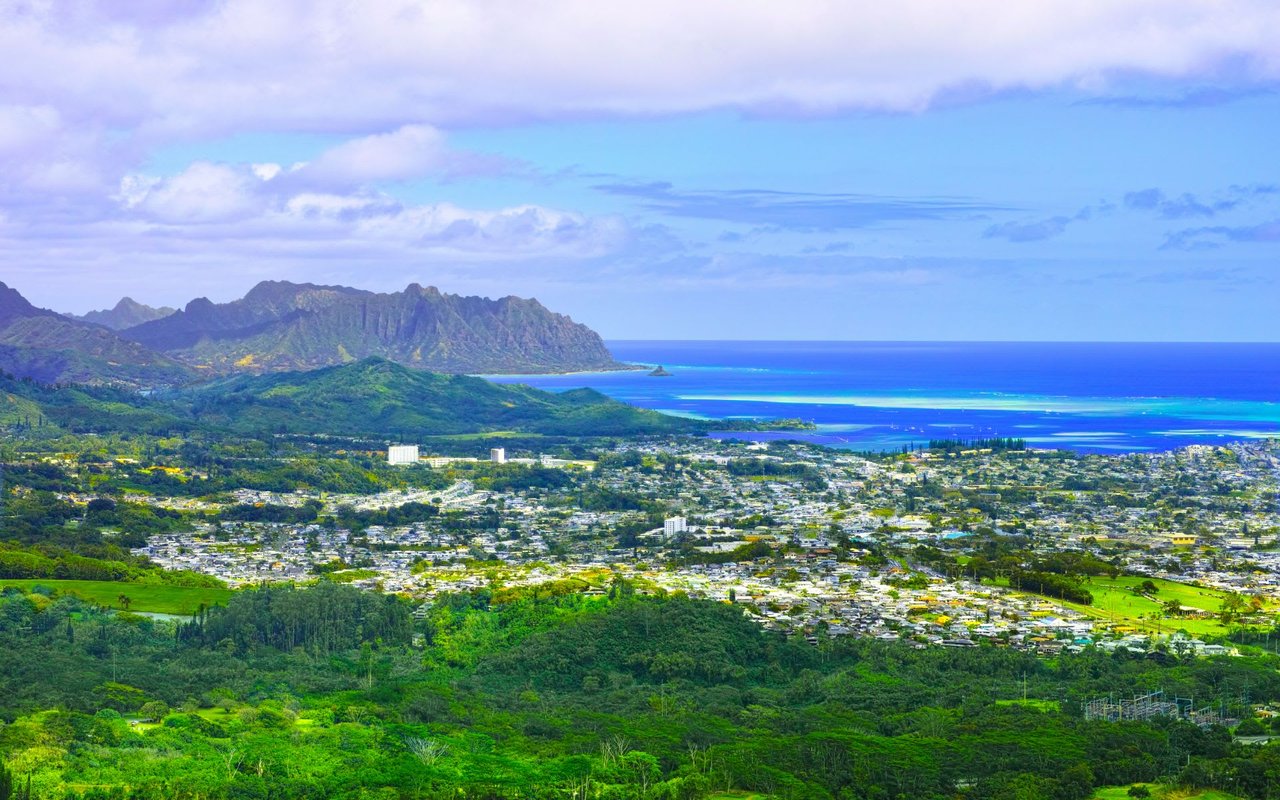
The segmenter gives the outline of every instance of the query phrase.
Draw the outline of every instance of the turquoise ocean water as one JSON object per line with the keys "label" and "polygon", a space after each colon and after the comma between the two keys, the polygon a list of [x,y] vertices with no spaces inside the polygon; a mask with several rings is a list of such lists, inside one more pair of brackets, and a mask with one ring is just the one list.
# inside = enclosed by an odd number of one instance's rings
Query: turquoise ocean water
{"label": "turquoise ocean water", "polygon": [[1107,452],[1163,450],[1188,444],[1280,436],[1280,344],[942,343],[615,341],[608,345],[619,361],[666,367],[671,377],[651,377],[645,372],[585,373],[554,376],[502,376],[491,380],[526,383],[552,391],[588,386],[622,401],[664,412],[706,418],[800,418],[818,424],[817,431],[734,435],[757,439],[800,438],[838,447],[879,450],[926,443],[930,438],[1021,437],[1033,446]]}

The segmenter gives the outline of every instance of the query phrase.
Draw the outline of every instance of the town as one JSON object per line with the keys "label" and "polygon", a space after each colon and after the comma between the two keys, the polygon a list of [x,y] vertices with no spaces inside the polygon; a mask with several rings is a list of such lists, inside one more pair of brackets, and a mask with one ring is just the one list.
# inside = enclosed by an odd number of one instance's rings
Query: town
{"label": "town", "polygon": [[[621,579],[645,593],[675,593],[739,604],[764,626],[810,639],[846,635],[908,640],[917,644],[970,647],[986,642],[1045,653],[1088,646],[1140,649],[1177,647],[1209,655],[1233,652],[1224,637],[1233,626],[1270,625],[1280,587],[1279,445],[1266,441],[1119,456],[959,446],[876,457],[787,443],[673,439],[617,445],[593,460],[530,454],[515,458],[494,447],[488,459],[421,455],[414,446],[393,446],[379,458],[430,477],[429,484],[370,494],[239,489],[218,500],[149,496],[146,503],[221,517],[194,520],[189,529],[154,535],[136,552],[167,568],[199,571],[236,585],[311,580],[320,576],[405,595],[427,605],[443,594],[484,591],[495,597],[545,588],[601,594]],[[1022,560],[1071,554],[1107,571],[1080,578],[1094,596],[1090,605],[1011,585],[1021,574],[977,574],[994,551],[1013,544]],[[339,520],[409,508],[420,512],[410,523],[342,525]],[[315,509],[310,521],[278,521],[273,509]]]}

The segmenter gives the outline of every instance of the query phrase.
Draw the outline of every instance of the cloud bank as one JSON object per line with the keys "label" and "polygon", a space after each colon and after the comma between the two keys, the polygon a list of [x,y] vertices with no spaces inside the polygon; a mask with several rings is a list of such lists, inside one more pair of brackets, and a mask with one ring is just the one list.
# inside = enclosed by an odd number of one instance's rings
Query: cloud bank
{"label": "cloud bank", "polygon": [[1041,0],[1037,2],[902,0],[892,3],[850,3],[843,0],[720,0],[623,3],[594,0],[450,0],[350,3],[343,0],[233,0],[172,4],[95,1],[44,4],[7,0],[0,4],[0,52],[7,53],[0,94],[20,104],[51,104],[76,125],[87,121],[159,137],[267,128],[370,133],[417,121],[446,126],[589,115],[655,115],[728,108],[764,115],[821,114],[853,109],[917,111],[950,96],[972,97],[1010,89],[1070,86],[1105,99],[1117,75],[1219,81],[1229,93],[1280,79],[1280,6],[1268,0]]}

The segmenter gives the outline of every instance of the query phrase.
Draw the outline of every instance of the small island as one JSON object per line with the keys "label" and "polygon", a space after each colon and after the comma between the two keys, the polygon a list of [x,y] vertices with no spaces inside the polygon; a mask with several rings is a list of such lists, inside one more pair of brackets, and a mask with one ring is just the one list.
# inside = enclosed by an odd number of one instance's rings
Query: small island
{"label": "small island", "polygon": [[734,431],[772,432],[781,431],[815,431],[819,428],[815,422],[796,418],[738,418],[717,421],[717,430]]}
{"label": "small island", "polygon": [[673,375],[662,366],[658,365],[657,367],[648,373],[649,376],[654,377],[669,377]]}

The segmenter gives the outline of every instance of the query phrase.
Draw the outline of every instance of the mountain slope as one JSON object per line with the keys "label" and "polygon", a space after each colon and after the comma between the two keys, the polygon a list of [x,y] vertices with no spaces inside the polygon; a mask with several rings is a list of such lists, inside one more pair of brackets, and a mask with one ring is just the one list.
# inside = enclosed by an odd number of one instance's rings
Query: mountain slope
{"label": "mountain slope", "polygon": [[0,430],[15,432],[38,430],[54,435],[65,433],[145,433],[155,435],[171,435],[189,430],[194,426],[185,411],[146,397],[131,389],[106,386],[53,386],[16,379],[7,375],[0,375]]}
{"label": "mountain slope", "polygon": [[377,293],[343,287],[263,281],[240,300],[220,305],[200,298],[173,315],[125,330],[123,335],[150,348],[168,353],[184,362],[216,374],[311,369],[380,356],[414,368],[454,373],[471,372],[507,373],[568,371],[619,368],[598,336],[587,327],[546,309],[536,300],[508,297],[495,300],[439,293],[438,289],[412,284],[399,293]]}
{"label": "mountain slope", "polygon": [[179,402],[189,403],[193,416],[202,424],[249,432],[324,433],[350,435],[438,435],[507,430],[548,434],[587,436],[696,432],[703,430],[701,423],[634,408],[587,389],[555,394],[520,385],[498,385],[478,378],[413,370],[384,359],[372,358],[353,364],[302,372],[233,377],[185,392]]}
{"label": "mountain slope", "polygon": [[83,315],[65,315],[69,318],[103,326],[116,331],[122,330],[174,314],[176,309],[166,307],[154,308],[135,301],[129,297],[123,297],[112,309],[91,311]]}
{"label": "mountain slope", "polygon": [[75,383],[146,386],[180,383],[190,380],[190,371],[168,357],[155,353],[100,326],[70,319],[51,311],[33,306],[17,291],[0,282],[0,371],[46,383]]}

